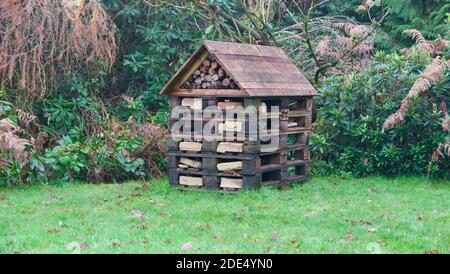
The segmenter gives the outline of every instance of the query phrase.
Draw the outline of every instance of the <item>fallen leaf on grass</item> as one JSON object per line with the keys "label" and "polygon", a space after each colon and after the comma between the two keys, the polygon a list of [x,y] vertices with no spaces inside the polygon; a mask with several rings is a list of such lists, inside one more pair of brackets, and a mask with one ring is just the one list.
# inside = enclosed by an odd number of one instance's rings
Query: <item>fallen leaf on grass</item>
{"label": "fallen leaf on grass", "polygon": [[374,223],[372,221],[368,221],[361,219],[360,218],[360,223],[364,225],[371,225]]}
{"label": "fallen leaf on grass", "polygon": [[89,245],[85,243],[81,243],[80,245],[80,249],[85,249],[89,248]]}
{"label": "fallen leaf on grass", "polygon": [[67,224],[60,222],[59,221],[59,226],[63,228],[68,228],[69,226]]}
{"label": "fallen leaf on grass", "polygon": [[318,213],[314,211],[309,212],[305,213],[305,216],[308,217],[312,217],[317,215]]}
{"label": "fallen leaf on grass", "polygon": [[427,250],[426,249],[425,254],[439,254],[439,251],[435,250]]}
{"label": "fallen leaf on grass", "polygon": [[186,242],[188,243],[185,243],[182,245],[181,250],[186,251],[187,251],[193,248],[191,247],[193,246],[191,242]]}
{"label": "fallen leaf on grass", "polygon": [[345,238],[348,242],[349,241],[353,240],[353,236],[354,237],[352,233],[348,233]]}
{"label": "fallen leaf on grass", "polygon": [[51,234],[56,234],[60,232],[60,229],[55,228],[53,229],[48,230],[48,233]]}
{"label": "fallen leaf on grass", "polygon": [[377,193],[378,191],[374,188],[369,188],[369,190],[367,191]]}
{"label": "fallen leaf on grass", "polygon": [[218,236],[218,234],[216,233],[212,233],[211,236],[212,238],[216,239]]}
{"label": "fallen leaf on grass", "polygon": [[5,196],[4,195],[0,195],[0,201],[7,200],[9,199]]}
{"label": "fallen leaf on grass", "polygon": [[272,240],[279,240],[280,238],[280,234],[278,232],[274,232],[272,235]]}
{"label": "fallen leaf on grass", "polygon": [[374,233],[378,230],[375,228],[368,228],[368,232],[370,233]]}
{"label": "fallen leaf on grass", "polygon": [[143,214],[138,210],[133,210],[132,213],[132,215],[138,218],[142,221],[144,218]]}
{"label": "fallen leaf on grass", "polygon": [[165,241],[166,244],[170,244],[173,242],[169,239],[168,239],[166,240]]}
{"label": "fallen leaf on grass", "polygon": [[425,219],[425,215],[423,214],[419,214],[417,218],[419,222],[420,221],[423,221]]}
{"label": "fallen leaf on grass", "polygon": [[117,242],[113,242],[112,245],[114,248],[120,247],[121,245],[121,244]]}

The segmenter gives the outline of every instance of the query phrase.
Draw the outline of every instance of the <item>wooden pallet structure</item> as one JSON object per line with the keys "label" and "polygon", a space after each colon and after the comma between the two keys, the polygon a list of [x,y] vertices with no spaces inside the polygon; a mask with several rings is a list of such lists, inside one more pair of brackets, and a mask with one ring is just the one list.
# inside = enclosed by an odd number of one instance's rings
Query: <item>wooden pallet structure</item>
{"label": "wooden pallet structure", "polygon": [[[283,187],[293,183],[302,182],[310,178],[310,157],[308,141],[311,128],[313,97],[319,94],[280,48],[225,42],[205,41],[164,87],[160,94],[168,94],[172,114],[168,124],[171,134],[168,141],[168,158],[169,182],[171,186],[184,189],[211,190],[226,192],[235,192],[241,189],[255,189],[265,185]],[[218,119],[206,114],[212,109],[221,113],[222,118]],[[244,115],[250,106],[257,110],[256,116]],[[187,118],[174,113],[181,108],[188,114]],[[212,122],[212,131],[205,132],[204,127]],[[256,127],[256,133],[250,130]]]}

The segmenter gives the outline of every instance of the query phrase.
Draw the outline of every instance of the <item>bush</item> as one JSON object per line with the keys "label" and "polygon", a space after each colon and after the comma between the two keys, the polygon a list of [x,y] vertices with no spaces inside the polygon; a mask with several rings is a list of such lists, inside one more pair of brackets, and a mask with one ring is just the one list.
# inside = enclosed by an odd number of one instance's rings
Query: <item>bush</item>
{"label": "bush", "polygon": [[449,134],[442,131],[443,114],[439,109],[439,105],[443,100],[448,105],[450,101],[450,95],[448,91],[450,87],[450,75],[448,71],[443,82],[437,84],[425,95],[415,99],[415,104],[408,112],[404,123],[383,133],[382,126],[385,119],[397,110],[401,102],[430,59],[426,53],[414,52],[408,57],[378,51],[370,68],[360,73],[354,73],[347,76],[331,77],[323,80],[319,88],[321,95],[317,100],[318,108],[315,133],[312,138],[313,169],[316,174],[325,174],[338,173],[366,176],[370,174],[396,175],[403,174],[427,174],[430,168],[436,176],[447,176],[450,169],[450,161],[442,161],[430,167],[431,155],[440,143],[449,138]]}

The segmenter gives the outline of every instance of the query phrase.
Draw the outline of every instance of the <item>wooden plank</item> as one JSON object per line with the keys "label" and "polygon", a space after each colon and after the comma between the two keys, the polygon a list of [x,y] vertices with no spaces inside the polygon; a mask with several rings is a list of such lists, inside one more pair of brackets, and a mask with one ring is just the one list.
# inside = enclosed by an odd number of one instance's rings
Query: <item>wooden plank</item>
{"label": "wooden plank", "polygon": [[184,176],[180,176],[179,179],[179,184],[183,185],[192,186],[201,186],[203,185],[203,181],[201,177]]}
{"label": "wooden plank", "polygon": [[248,95],[244,90],[236,89],[176,89],[172,91],[170,91],[171,96],[200,96],[221,97],[239,97],[248,96]]}
{"label": "wooden plank", "polygon": [[260,82],[281,83],[309,83],[309,81],[302,75],[298,73],[294,73],[272,72],[251,72],[235,71],[233,76],[237,78],[235,79],[240,82]]}
{"label": "wooden plank", "polygon": [[277,97],[290,96],[317,96],[319,95],[315,89],[311,86],[307,88],[306,85],[304,89],[290,89],[268,88],[250,89],[246,89],[246,90],[251,97],[258,97],[273,96]]}
{"label": "wooden plank", "polygon": [[279,57],[286,57],[287,55],[279,48],[267,46],[252,45],[248,44],[231,43],[227,42],[211,41],[206,41],[202,44],[209,50],[213,53],[232,54],[251,55],[256,56]]}
{"label": "wooden plank", "polygon": [[191,151],[200,152],[202,149],[202,143],[192,142],[180,142],[179,147],[180,150],[187,151]]}
{"label": "wooden plank", "polygon": [[242,153],[243,151],[243,143],[229,142],[220,142],[217,147],[217,152],[220,153],[233,152],[238,153]]}
{"label": "wooden plank", "polygon": [[243,88],[248,89],[295,89],[306,90],[311,88],[312,87],[310,83],[309,82],[303,83],[279,83],[259,82],[242,82],[241,80],[240,84],[241,84]]}
{"label": "wooden plank", "polygon": [[225,188],[242,188],[243,184],[243,180],[242,179],[226,178],[221,178],[221,182],[220,187]]}
{"label": "wooden plank", "polygon": [[221,60],[217,60],[222,63],[224,68],[227,72],[231,72],[232,77],[236,80],[239,81],[233,73],[240,72],[265,72],[280,73],[301,74],[298,69],[294,64],[290,63],[272,63],[264,62],[246,61],[244,60],[239,62],[235,61]]}
{"label": "wooden plank", "polygon": [[272,57],[274,56],[257,56],[253,55],[237,54],[229,54],[217,52],[216,51],[215,55],[218,59],[230,61],[244,61],[257,62],[278,63],[291,63],[291,60],[286,56]]}
{"label": "wooden plank", "polygon": [[181,157],[179,161],[179,163],[180,163],[193,168],[198,168],[199,170],[202,166],[202,163],[199,161],[193,160],[185,157]]}
{"label": "wooden plank", "polygon": [[217,164],[217,169],[220,171],[232,171],[241,170],[243,167],[243,162],[241,161],[235,161],[233,162],[229,162],[221,163]]}

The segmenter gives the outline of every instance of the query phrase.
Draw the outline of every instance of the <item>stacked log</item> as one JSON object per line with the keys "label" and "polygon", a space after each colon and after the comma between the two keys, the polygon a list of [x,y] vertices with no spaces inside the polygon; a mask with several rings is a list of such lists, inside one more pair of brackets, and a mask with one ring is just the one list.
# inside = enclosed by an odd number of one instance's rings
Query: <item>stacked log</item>
{"label": "stacked log", "polygon": [[181,88],[188,89],[235,89],[238,87],[234,80],[231,78],[212,55],[209,55],[188,79],[185,83],[182,84]]}

